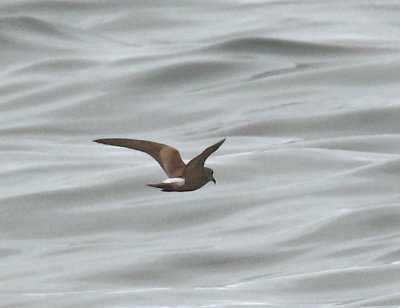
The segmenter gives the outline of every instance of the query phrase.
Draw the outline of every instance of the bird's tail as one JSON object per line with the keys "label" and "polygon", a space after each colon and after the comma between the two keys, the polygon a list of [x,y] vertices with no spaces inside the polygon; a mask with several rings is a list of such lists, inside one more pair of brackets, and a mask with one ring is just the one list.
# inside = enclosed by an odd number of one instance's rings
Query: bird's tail
{"label": "bird's tail", "polygon": [[157,184],[147,184],[147,186],[158,188],[162,189],[162,191],[175,191],[176,189],[176,185],[173,183],[161,183]]}

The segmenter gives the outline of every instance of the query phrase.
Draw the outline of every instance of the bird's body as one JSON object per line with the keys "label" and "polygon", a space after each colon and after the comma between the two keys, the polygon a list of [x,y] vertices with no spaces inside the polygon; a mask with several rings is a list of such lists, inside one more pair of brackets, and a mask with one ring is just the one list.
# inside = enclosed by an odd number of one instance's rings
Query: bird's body
{"label": "bird's body", "polygon": [[159,188],[165,191],[190,191],[198,189],[210,181],[216,182],[213,176],[213,170],[204,166],[205,160],[222,145],[225,139],[205,149],[201,154],[194,158],[186,165],[182,160],[179,151],[174,148],[167,145],[150,141],[131,139],[117,138],[96,139],[94,142],[117,146],[130,148],[144,152],[153,157],[160,165],[168,176],[169,178],[158,184],[148,184],[148,186]]}

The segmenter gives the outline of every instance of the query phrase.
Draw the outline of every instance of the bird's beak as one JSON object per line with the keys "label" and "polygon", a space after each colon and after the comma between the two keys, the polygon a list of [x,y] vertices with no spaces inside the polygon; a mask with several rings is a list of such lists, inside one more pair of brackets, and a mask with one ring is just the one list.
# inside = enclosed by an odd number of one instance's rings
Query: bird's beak
{"label": "bird's beak", "polygon": [[212,180],[214,183],[215,185],[216,183],[216,181],[214,177],[213,176]]}

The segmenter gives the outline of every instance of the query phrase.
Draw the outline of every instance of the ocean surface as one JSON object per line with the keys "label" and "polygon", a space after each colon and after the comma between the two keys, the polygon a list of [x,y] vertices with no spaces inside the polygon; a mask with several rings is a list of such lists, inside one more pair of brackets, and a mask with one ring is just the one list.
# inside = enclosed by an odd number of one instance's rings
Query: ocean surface
{"label": "ocean surface", "polygon": [[[400,2],[395,0],[303,1],[259,1],[255,0],[211,1],[1,0],[0,5],[0,307],[219,307],[306,306],[335,307],[400,306]],[[151,157],[139,151],[93,143],[93,139],[109,137],[144,139],[165,143],[179,149],[185,162],[226,136],[226,142],[205,163],[213,169],[217,184],[210,183],[195,192],[165,193],[145,185],[163,181],[167,176]]]}

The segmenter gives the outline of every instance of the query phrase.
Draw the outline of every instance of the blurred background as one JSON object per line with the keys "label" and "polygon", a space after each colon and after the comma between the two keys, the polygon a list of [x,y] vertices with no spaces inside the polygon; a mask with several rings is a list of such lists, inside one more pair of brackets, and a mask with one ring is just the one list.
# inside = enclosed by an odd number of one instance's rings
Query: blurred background
{"label": "blurred background", "polygon": [[[86,1],[3,0],[0,4],[0,255],[0,306],[6,307],[211,307],[283,305],[358,306],[400,305],[400,198],[399,194],[400,160],[400,52],[400,4],[396,1],[197,1]],[[218,182],[188,193],[163,193],[144,184],[161,182],[166,176],[152,157],[140,152],[93,143],[94,138],[119,137],[151,140],[177,147],[186,163],[208,146],[227,136],[225,144],[207,160]]]}

